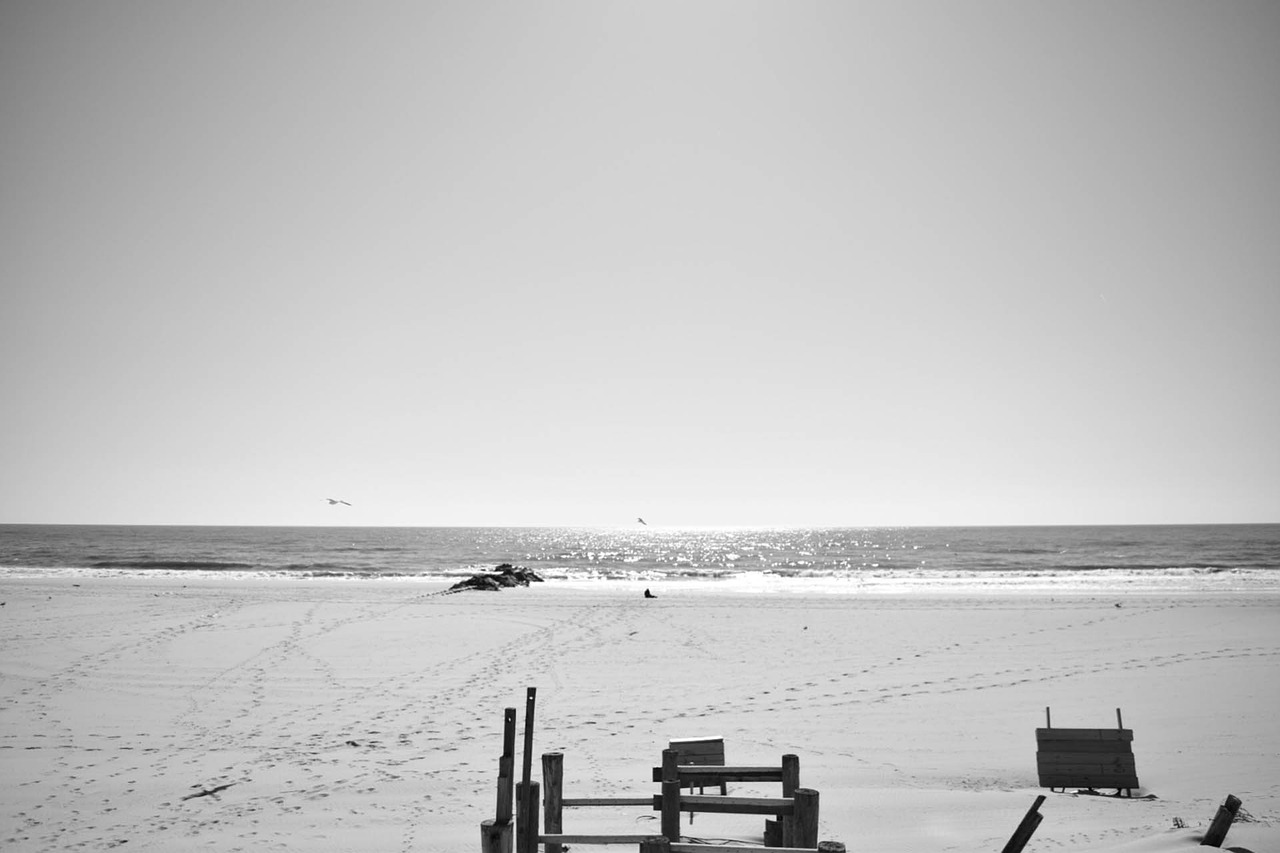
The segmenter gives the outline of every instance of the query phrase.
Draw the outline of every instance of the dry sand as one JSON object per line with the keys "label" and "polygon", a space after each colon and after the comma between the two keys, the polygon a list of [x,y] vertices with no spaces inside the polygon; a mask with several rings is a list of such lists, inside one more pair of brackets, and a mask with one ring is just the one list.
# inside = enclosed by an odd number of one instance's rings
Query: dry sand
{"label": "dry sand", "polygon": [[[1053,595],[1047,594],[757,595],[712,583],[662,584],[656,601],[641,598],[642,584],[604,583],[590,589],[548,584],[496,593],[432,594],[441,587],[419,582],[11,578],[0,581],[0,847],[6,850],[249,851],[479,851],[479,822],[492,815],[504,707],[524,708],[526,686],[538,687],[535,752],[564,751],[567,796],[640,796],[656,791],[649,775],[669,737],[723,735],[730,764],[770,764],[785,752],[800,755],[802,784],[821,791],[821,837],[845,842],[851,851],[999,851],[1037,794],[1047,793],[1043,821],[1027,851],[1170,851],[1194,848],[1223,797],[1234,792],[1253,821],[1234,824],[1225,846],[1280,852],[1280,595]],[[1118,706],[1132,729],[1143,800],[1053,793],[1037,788],[1034,735],[1050,705],[1056,727],[1110,727]],[[639,809],[567,812],[566,831],[657,832],[656,814]],[[683,827],[690,836],[760,841],[762,818],[700,815]],[[734,784],[731,793],[776,795],[776,788]]]}

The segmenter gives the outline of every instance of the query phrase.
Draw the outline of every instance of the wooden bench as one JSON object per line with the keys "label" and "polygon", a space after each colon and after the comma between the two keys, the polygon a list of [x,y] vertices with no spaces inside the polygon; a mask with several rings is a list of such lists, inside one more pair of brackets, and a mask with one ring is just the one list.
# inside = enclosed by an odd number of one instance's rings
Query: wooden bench
{"label": "wooden bench", "polygon": [[[677,752],[677,764],[683,766],[704,766],[725,767],[725,750],[723,737],[702,737],[670,740],[668,748]],[[719,785],[722,796],[727,794],[727,782],[723,779],[703,779],[682,774],[682,787],[697,788],[701,790],[706,787]]]}
{"label": "wooden bench", "polygon": [[1041,787],[1064,790],[1068,787],[1117,789],[1117,796],[1122,789],[1131,797],[1133,788],[1139,787],[1134,756],[1132,749],[1133,730],[1123,728],[1119,708],[1117,712],[1118,728],[1111,729],[1052,728],[1046,707],[1047,727],[1036,729],[1038,781]]}

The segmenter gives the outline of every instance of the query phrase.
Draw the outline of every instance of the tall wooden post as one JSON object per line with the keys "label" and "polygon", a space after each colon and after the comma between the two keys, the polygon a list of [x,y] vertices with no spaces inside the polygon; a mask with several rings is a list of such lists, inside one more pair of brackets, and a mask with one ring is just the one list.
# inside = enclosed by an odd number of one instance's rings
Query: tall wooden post
{"label": "tall wooden post", "polygon": [[[524,727],[524,750],[522,766],[522,780],[517,789],[517,814],[516,853],[535,853],[537,831],[533,831],[534,841],[531,845],[528,839],[528,825],[537,823],[537,799],[533,796],[532,767],[532,759],[536,687],[528,687],[527,691]],[[520,831],[523,826],[525,831]]]}
{"label": "tall wooden post", "polygon": [[1043,815],[1037,811],[1046,799],[1045,795],[1039,795],[1003,849],[1001,853],[1020,853],[1028,842],[1043,819]]}
{"label": "tall wooden post", "polygon": [[661,815],[661,833],[669,841],[680,841],[680,806],[681,790],[678,772],[678,751],[671,749],[667,749],[662,752]]}
{"label": "tall wooden post", "polygon": [[[795,792],[799,787],[799,757],[794,754],[784,754],[781,759],[782,781],[782,798],[794,798]],[[794,833],[794,815],[781,815],[778,820],[781,838],[780,842],[781,846],[792,846]]]}
{"label": "tall wooden post", "polygon": [[513,800],[515,749],[516,708],[505,708],[504,714],[503,752],[500,758],[496,814],[496,821],[500,823],[510,823],[513,813]]}
{"label": "tall wooden post", "polygon": [[514,775],[516,708],[506,708],[504,714],[503,749],[499,762],[495,818],[481,823],[481,846],[483,853],[512,853],[513,839],[513,793]]}
{"label": "tall wooden post", "polygon": [[792,830],[793,837],[789,844],[795,847],[816,848],[818,841],[819,806],[819,794],[816,790],[805,788],[797,788],[794,794],[794,822]]}
{"label": "tall wooden post", "polygon": [[[543,753],[542,760],[543,783],[545,787],[543,804],[545,833],[556,834],[563,832],[562,814],[563,788],[563,753]],[[563,846],[558,843],[546,843],[544,853],[563,853]]]}
{"label": "tall wooden post", "polygon": [[1221,846],[1235,817],[1241,806],[1242,801],[1233,795],[1228,795],[1223,805],[1218,810],[1200,846],[1222,847]]}

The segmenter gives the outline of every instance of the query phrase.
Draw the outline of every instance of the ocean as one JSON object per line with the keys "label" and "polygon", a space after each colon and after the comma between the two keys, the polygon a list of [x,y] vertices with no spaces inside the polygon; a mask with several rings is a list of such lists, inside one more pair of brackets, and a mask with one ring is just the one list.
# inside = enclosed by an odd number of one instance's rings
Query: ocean
{"label": "ocean", "polygon": [[206,577],[342,579],[355,578],[413,578],[447,582],[506,563],[528,567],[550,582],[683,581],[731,584],[760,591],[993,589],[1216,591],[1280,591],[1280,524],[1242,525],[838,528],[669,528],[638,525],[613,528],[451,528],[0,525],[0,577]]}

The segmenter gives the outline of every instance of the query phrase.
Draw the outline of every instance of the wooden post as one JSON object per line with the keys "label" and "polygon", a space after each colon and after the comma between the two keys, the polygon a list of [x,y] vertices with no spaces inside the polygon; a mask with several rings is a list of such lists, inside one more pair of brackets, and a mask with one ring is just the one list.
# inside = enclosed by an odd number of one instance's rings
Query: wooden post
{"label": "wooden post", "polygon": [[1025,846],[1043,819],[1043,815],[1037,811],[1046,798],[1044,795],[1039,795],[1003,849],[1001,853],[1021,853]]}
{"label": "wooden post", "polygon": [[[784,754],[781,759],[782,781],[782,798],[794,798],[795,792],[799,787],[799,757],[794,754]],[[788,815],[783,815],[778,818],[780,833],[779,846],[791,846],[794,833],[794,816]]]}
{"label": "wooden post", "polygon": [[1052,728],[1051,721],[1050,707],[1046,706],[1045,710],[1046,714],[1046,728]]}
{"label": "wooden post", "polygon": [[818,853],[846,853],[846,848],[843,843],[832,841],[820,841],[817,846]]}
{"label": "wooden post", "polygon": [[540,786],[538,782],[522,782],[516,784],[516,793],[517,807],[515,827],[515,853],[536,853],[539,830],[538,810],[537,806]]}
{"label": "wooden post", "polygon": [[1242,801],[1233,795],[1228,795],[1223,805],[1218,810],[1200,846],[1222,847],[1221,846],[1236,815],[1241,806]]}
{"label": "wooden post", "polygon": [[522,781],[516,783],[516,800],[515,841],[515,853],[536,853],[527,847],[527,826],[529,819],[529,814],[527,790],[530,783]]}
{"label": "wooden post", "polygon": [[[558,834],[563,832],[562,813],[563,789],[563,753],[543,753],[542,758],[543,783],[545,787],[544,800],[544,824],[546,834]],[[545,846],[545,853],[563,853],[563,845],[549,842]]]}
{"label": "wooden post", "polygon": [[670,853],[670,843],[665,836],[652,836],[640,842],[639,849],[639,853]]}
{"label": "wooden post", "polygon": [[794,792],[799,786],[799,757],[794,754],[786,754],[781,757],[782,781],[782,797],[787,798],[794,796]]}
{"label": "wooden post", "polygon": [[680,839],[680,805],[681,791],[677,766],[678,752],[672,749],[667,749],[662,752],[661,815],[661,833],[669,841]]}
{"label": "wooden post", "polygon": [[500,823],[510,823],[513,813],[513,799],[515,748],[516,708],[505,708],[504,715],[503,752],[500,758],[496,814],[496,821]]}
{"label": "wooden post", "polygon": [[[524,725],[524,748],[521,786],[518,789],[518,821],[522,821],[526,830],[530,823],[536,823],[537,801],[533,796],[532,767],[533,733],[536,687],[527,687],[526,710]],[[516,853],[535,853],[536,841],[530,845],[527,839],[527,832],[522,833],[518,823],[516,837]],[[535,829],[532,836],[536,839],[537,833]]]}
{"label": "wooden post", "polygon": [[1122,718],[1121,709],[1117,707],[1116,711],[1117,721],[1117,729],[1124,729]]}
{"label": "wooden post", "polygon": [[482,822],[481,827],[481,837],[482,853],[512,853],[512,825],[510,821],[498,821],[490,819]]}
{"label": "wooden post", "polygon": [[794,794],[794,818],[791,842],[785,842],[788,846],[815,848],[818,841],[819,803],[819,794],[816,790],[805,788],[797,788]]}

